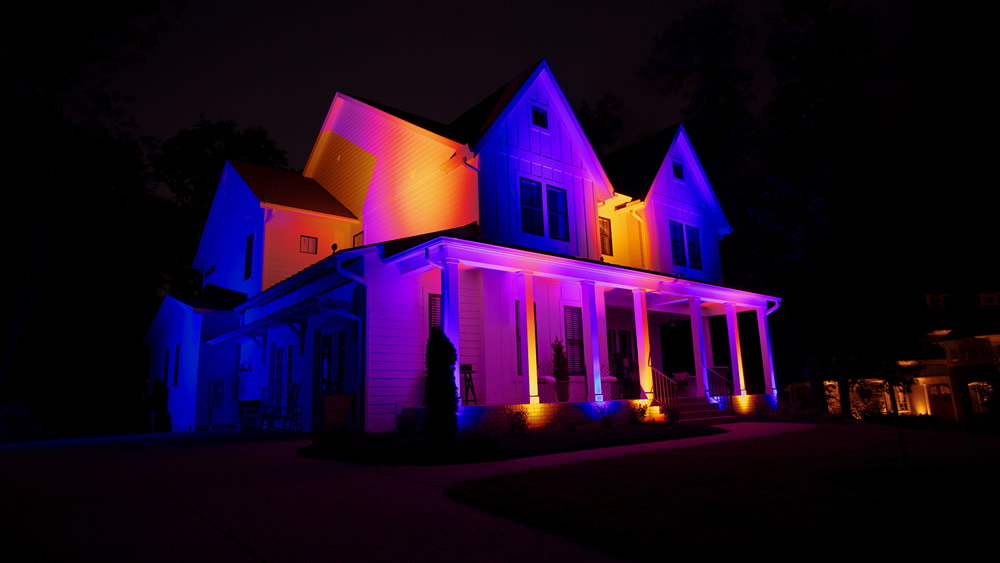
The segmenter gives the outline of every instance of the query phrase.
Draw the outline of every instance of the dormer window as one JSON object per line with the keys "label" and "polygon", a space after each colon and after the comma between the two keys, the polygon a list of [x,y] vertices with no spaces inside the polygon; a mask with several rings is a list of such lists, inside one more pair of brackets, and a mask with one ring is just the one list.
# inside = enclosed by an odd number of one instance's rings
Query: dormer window
{"label": "dormer window", "polygon": [[679,162],[673,160],[672,165],[673,175],[675,179],[684,180],[684,170],[683,165]]}
{"label": "dormer window", "polygon": [[547,129],[548,128],[547,113],[545,110],[536,107],[532,107],[532,122],[535,126]]}

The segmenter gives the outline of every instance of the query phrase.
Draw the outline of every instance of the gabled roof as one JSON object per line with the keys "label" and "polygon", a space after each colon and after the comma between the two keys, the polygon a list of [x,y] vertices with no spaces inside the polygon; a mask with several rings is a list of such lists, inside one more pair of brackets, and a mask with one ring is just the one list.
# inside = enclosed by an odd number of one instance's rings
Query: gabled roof
{"label": "gabled roof", "polygon": [[313,179],[289,172],[267,168],[239,161],[230,161],[231,164],[253,193],[261,202],[279,205],[351,219],[358,218],[317,182]]}
{"label": "gabled roof", "polygon": [[605,171],[609,177],[616,192],[639,200],[645,198],[677,134],[680,124],[678,123],[660,132],[645,138],[602,159]]}

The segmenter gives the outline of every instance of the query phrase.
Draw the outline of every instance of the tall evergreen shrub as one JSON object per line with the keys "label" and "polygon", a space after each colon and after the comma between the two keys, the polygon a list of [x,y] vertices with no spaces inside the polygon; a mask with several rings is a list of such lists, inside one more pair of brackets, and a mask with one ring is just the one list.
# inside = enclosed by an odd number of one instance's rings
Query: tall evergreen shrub
{"label": "tall evergreen shrub", "polygon": [[457,358],[456,350],[440,328],[434,327],[430,333],[426,349],[426,410],[424,428],[428,437],[435,440],[448,440],[455,436],[457,428],[458,392],[454,379],[454,368]]}

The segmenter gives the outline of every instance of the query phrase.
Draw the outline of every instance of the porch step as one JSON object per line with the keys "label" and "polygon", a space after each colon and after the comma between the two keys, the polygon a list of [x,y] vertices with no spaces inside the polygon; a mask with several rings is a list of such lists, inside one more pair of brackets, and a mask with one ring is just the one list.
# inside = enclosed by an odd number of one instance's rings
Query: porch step
{"label": "porch step", "polygon": [[[740,419],[730,413],[719,409],[716,405],[701,397],[684,397],[675,399],[673,406],[677,411],[679,417],[678,422],[713,425],[734,422]],[[660,405],[651,405],[648,411],[649,416],[656,422],[667,421],[667,407]]]}

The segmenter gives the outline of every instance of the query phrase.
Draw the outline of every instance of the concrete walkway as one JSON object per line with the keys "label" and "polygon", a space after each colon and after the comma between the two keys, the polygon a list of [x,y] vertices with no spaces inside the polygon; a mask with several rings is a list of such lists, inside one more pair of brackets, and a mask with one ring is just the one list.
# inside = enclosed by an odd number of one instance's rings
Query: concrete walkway
{"label": "concrete walkway", "polygon": [[738,423],[725,425],[726,434],[489,463],[438,467],[371,467],[301,458],[294,451],[309,442],[235,434],[198,434],[139,436],[0,447],[1,538],[7,555],[20,554],[12,560],[196,560],[337,561],[598,560],[615,559],[579,543],[478,511],[445,498],[443,490],[458,482],[512,471],[662,449],[671,449],[801,430],[812,425],[773,423]]}

